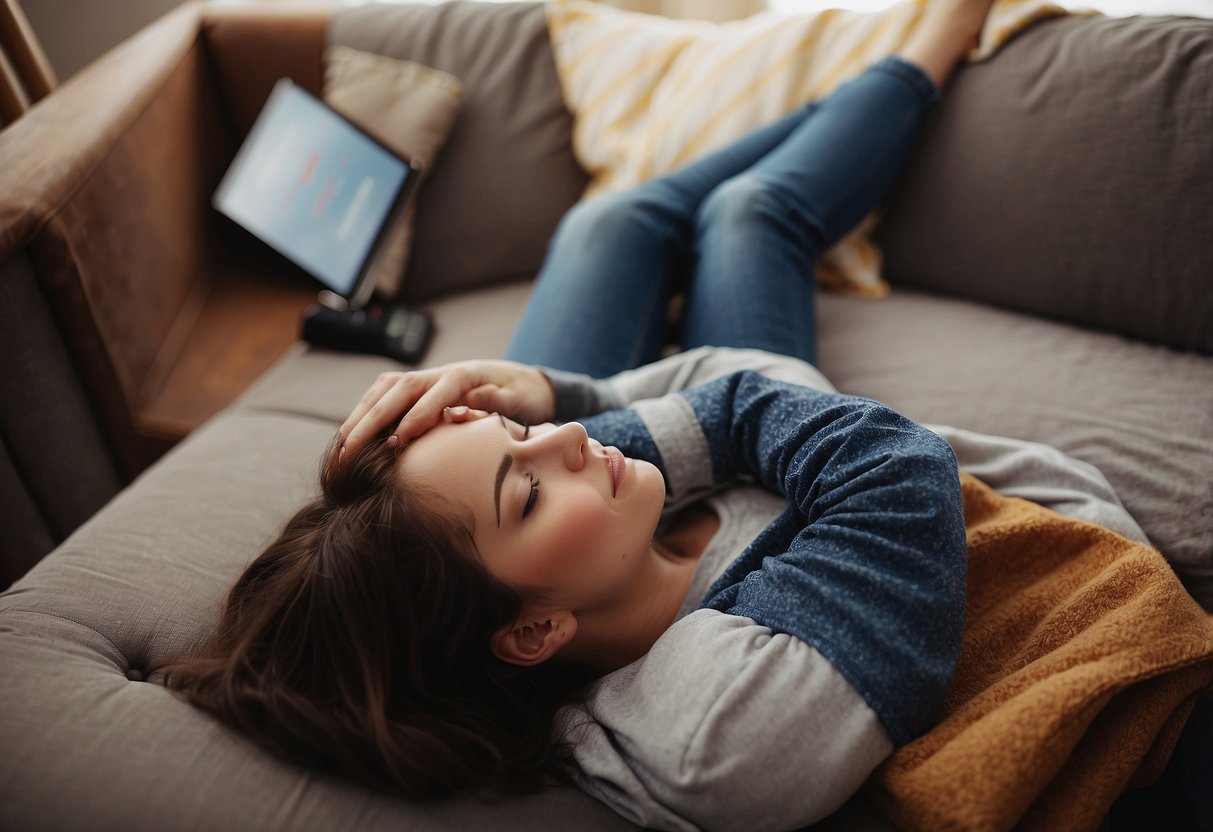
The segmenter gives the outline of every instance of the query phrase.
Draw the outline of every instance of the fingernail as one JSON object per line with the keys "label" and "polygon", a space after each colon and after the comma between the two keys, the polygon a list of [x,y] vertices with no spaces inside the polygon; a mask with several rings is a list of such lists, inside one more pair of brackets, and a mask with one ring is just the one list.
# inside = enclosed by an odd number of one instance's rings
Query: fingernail
{"label": "fingernail", "polygon": [[453,414],[458,416],[462,416],[468,412],[468,408],[463,405],[459,405],[451,408]]}
{"label": "fingernail", "polygon": [[387,437],[386,444],[390,447],[395,447],[399,442],[399,438],[396,434],[392,434]]}

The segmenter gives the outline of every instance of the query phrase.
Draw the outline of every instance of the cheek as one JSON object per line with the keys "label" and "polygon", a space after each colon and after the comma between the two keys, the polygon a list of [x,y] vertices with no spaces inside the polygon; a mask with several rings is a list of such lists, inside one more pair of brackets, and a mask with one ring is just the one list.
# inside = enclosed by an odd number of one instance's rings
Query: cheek
{"label": "cheek", "polygon": [[507,583],[567,590],[580,593],[579,587],[605,589],[612,581],[612,575],[627,573],[640,559],[651,543],[664,503],[664,480],[656,468],[649,465],[635,483],[637,487],[624,499],[617,502],[605,502],[597,490],[573,486],[562,488],[559,498],[550,500],[541,509],[544,518],[529,528],[525,539],[518,539],[508,562]]}
{"label": "cheek", "polygon": [[546,528],[539,547],[542,563],[536,563],[554,583],[569,585],[604,576],[602,571],[617,563],[634,560],[638,546],[647,546],[648,540],[643,528],[643,520],[623,510],[624,506],[612,506],[603,502],[600,494],[571,492],[564,495],[559,507],[549,506],[554,516]]}

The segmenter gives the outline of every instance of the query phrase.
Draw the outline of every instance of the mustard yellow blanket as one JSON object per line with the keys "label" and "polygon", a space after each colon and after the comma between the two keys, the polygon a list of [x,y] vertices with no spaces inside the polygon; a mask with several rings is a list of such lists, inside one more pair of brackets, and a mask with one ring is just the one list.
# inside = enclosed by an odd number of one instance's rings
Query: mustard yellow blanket
{"label": "mustard yellow blanket", "polygon": [[1096,829],[1117,796],[1126,788],[1149,783],[1160,774],[1199,694],[1213,695],[1213,620],[1191,599],[1159,552],[1102,528],[1059,515],[1034,504],[1001,496],[971,476],[962,475],[969,554],[969,594],[962,654],[941,723],[926,735],[899,750],[870,778],[867,789],[876,804],[898,827],[917,830]]}

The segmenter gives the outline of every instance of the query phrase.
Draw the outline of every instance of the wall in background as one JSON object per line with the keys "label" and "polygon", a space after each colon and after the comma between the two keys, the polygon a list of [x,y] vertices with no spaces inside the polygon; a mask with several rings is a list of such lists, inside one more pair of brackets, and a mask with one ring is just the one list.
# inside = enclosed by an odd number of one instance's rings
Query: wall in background
{"label": "wall in background", "polygon": [[183,0],[18,0],[43,46],[61,83],[110,49],[180,4]]}

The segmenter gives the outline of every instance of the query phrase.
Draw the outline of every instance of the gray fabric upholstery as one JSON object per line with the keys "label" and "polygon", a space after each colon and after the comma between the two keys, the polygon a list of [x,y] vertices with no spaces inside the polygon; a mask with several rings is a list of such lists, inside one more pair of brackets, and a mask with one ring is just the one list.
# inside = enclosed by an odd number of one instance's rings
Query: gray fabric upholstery
{"label": "gray fabric upholstery", "polygon": [[562,825],[605,830],[633,828],[580,791],[556,787],[534,797],[484,803],[468,800],[420,806],[282,763],[164,690],[155,668],[205,638],[228,586],[313,487],[319,455],[333,429],[328,422],[279,414],[236,410],[212,419],[0,598],[0,745],[0,828],[28,830],[158,829],[329,830],[333,828],[447,830],[482,828],[530,830]]}
{"label": "gray fabric upholstery", "polygon": [[819,295],[820,368],[843,391],[879,399],[918,421],[943,424],[1050,444],[1101,469],[1154,545],[1170,558],[1187,563],[1213,563],[1213,359],[1146,344],[1115,335],[1088,331],[967,301],[896,289],[891,297],[879,303],[829,295]]}
{"label": "gray fabric upholstery", "polygon": [[987,63],[973,65],[956,74],[943,101],[925,125],[919,145],[876,236],[884,250],[886,275],[893,284],[927,288],[1213,355],[1213,203],[1213,153],[1209,152],[1213,121],[1213,20],[1178,18],[1091,19],[1075,17],[1046,22],[1017,38]]}
{"label": "gray fabric upholstery", "polygon": [[[212,420],[129,487],[0,598],[0,829],[475,829],[627,829],[630,825],[580,792],[554,788],[534,798],[414,805],[281,763],[160,687],[159,667],[206,635],[228,587],[315,486],[319,455],[354,402],[379,371],[398,368],[385,359],[317,352],[300,347],[269,372],[238,404]],[[1172,557],[1210,558],[1213,523],[1213,360],[962,301],[901,289],[878,304],[822,294],[819,313],[821,368],[841,389],[881,399],[918,419],[1051,443],[1102,468],[1147,534]],[[1018,130],[1046,103],[1054,121],[1069,119],[1083,60],[1081,25],[1106,33],[1128,51],[1135,31],[1163,57],[1189,55],[1194,66],[1210,53],[1179,50],[1165,25],[1144,22],[1140,31],[1103,21],[1061,21],[1026,34],[990,64],[962,72],[955,94],[965,96],[969,72],[996,91],[1007,74],[1008,110],[972,123],[944,109],[885,230],[895,278],[1007,303],[1057,304],[1041,311],[1120,328],[1128,275],[1169,275],[1189,306],[1175,307],[1166,291],[1140,301],[1139,318],[1152,325],[1172,314],[1178,329],[1202,313],[1208,334],[1207,287],[1186,268],[1211,260],[1201,241],[1174,227],[1209,193],[1209,176],[1191,183],[1193,195],[1160,220],[1139,214],[1141,205],[1094,187],[1080,207],[1130,216],[1159,235],[1109,275],[1108,307],[1081,304],[1097,290],[1090,271],[1050,295],[1049,274],[1024,276],[1020,248],[1061,246],[1070,275],[1085,251],[1100,268],[1115,265],[1114,238],[1065,215],[1036,199],[1057,167]],[[426,297],[498,283],[433,302],[438,332],[429,363],[501,354],[530,287],[523,281],[539,264],[548,235],[585,180],[568,151],[568,128],[537,5],[479,6],[456,2],[440,9],[371,7],[341,13],[330,40],[426,63],[459,75],[469,90],[467,105],[421,197],[412,296]],[[27,432],[19,447],[49,465],[93,465],[72,443],[72,429],[56,422],[49,430]],[[1040,172],[1012,189],[1024,169],[984,157],[977,146],[1007,134]],[[1149,130],[1134,132],[1147,176],[1165,174],[1170,153]],[[1021,206],[999,216],[1033,222],[1031,235],[967,221],[990,204]],[[830,822],[833,829],[882,824],[857,800]],[[8,460],[0,460],[0,498],[30,464],[7,443]],[[34,400],[25,385],[0,372],[5,407]],[[5,501],[5,520],[41,507],[37,490],[22,479],[23,508]],[[1071,32],[1075,40],[1056,40],[1041,54],[1065,56],[1058,71],[1043,66],[1031,40],[1057,38]],[[84,418],[88,407],[80,411],[32,410],[48,420]],[[926,177],[937,175],[954,196],[941,201]],[[1061,241],[1042,230],[1043,217],[1071,235]],[[1001,290],[1011,278],[1022,282],[1022,296]],[[1135,97],[1140,73],[1121,80]],[[1020,72],[1017,50],[1033,69]],[[1186,222],[1198,231],[1208,214]]]}
{"label": "gray fabric upholstery", "polygon": [[118,491],[120,483],[118,471],[95,420],[88,401],[27,257],[23,252],[0,264],[0,438],[5,446],[0,451],[0,555],[0,588],[15,580]]}
{"label": "gray fabric upholstery", "polygon": [[464,98],[450,136],[418,193],[414,244],[402,291],[406,299],[419,300],[472,287],[533,276],[541,264],[548,240],[563,212],[579,198],[588,180],[571,153],[572,120],[564,105],[549,44],[543,6],[539,3],[482,4],[456,1],[436,6],[364,6],[337,12],[330,26],[329,42],[424,64],[454,74],[463,84]]}
{"label": "gray fabric upholstery", "polygon": [[[1050,444],[1099,468],[1110,480],[1129,511],[1165,555],[1185,563],[1213,563],[1213,360],[971,302],[897,289],[889,299],[873,302],[819,292],[818,321],[820,368],[841,391],[877,398],[921,422],[937,423]],[[269,373],[242,399],[242,406],[304,414],[339,424],[378,372],[396,368],[388,360],[300,350]],[[501,356],[509,339],[510,326],[488,324],[519,314],[527,298],[528,284],[516,284],[458,295],[432,305],[439,333],[427,362],[438,364],[471,356]]]}

